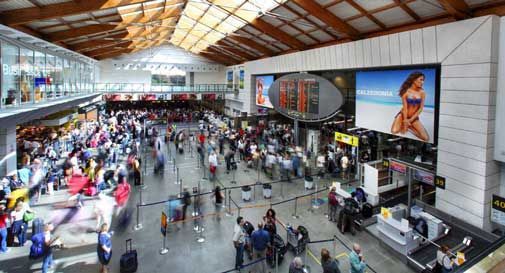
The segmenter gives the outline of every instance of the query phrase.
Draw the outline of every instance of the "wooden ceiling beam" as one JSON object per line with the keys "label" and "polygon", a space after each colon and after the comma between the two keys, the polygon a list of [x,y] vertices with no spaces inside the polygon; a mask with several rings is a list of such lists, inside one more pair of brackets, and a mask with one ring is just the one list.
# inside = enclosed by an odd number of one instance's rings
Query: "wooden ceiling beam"
{"label": "wooden ceiling beam", "polygon": [[176,19],[180,15],[181,11],[180,7],[176,7],[167,10],[166,12],[155,13],[146,15],[139,14],[136,16],[125,16],[122,21],[116,21],[117,25],[112,25],[108,24],[109,22],[103,24],[91,25],[69,30],[60,31],[47,34],[47,38],[51,41],[54,42],[78,38],[84,36],[110,31],[124,29],[136,23],[143,24],[148,23],[154,21],[160,21],[162,25],[162,23],[169,20]]}
{"label": "wooden ceiling beam", "polygon": [[229,59],[233,59],[231,60],[237,63],[243,62],[244,61],[240,58],[223,50],[219,49],[216,49],[212,47],[208,47],[208,48],[204,50],[208,52],[211,54],[220,57],[218,58]]}
{"label": "wooden ceiling beam", "polygon": [[292,13],[305,20],[313,24],[326,34],[336,40],[340,37],[337,37],[337,36],[326,29],[324,29],[317,23],[313,20],[308,17],[310,14],[303,15],[298,11],[287,5],[286,6],[286,2],[284,3],[282,3],[281,6],[286,9]]}
{"label": "wooden ceiling beam", "polygon": [[383,30],[387,28],[386,25],[379,21],[377,18],[372,15],[360,5],[355,2],[356,1],[350,0],[346,0],[347,3],[357,10],[363,15],[365,16],[373,22]]}
{"label": "wooden ceiling beam", "polygon": [[448,13],[456,19],[460,20],[462,19],[466,19],[472,17],[470,9],[468,5],[464,0],[438,0],[438,1]]}
{"label": "wooden ceiling beam", "polygon": [[[71,45],[70,48],[71,49],[78,52],[86,51],[87,49],[91,49],[96,47],[103,46],[113,43],[115,41],[106,40],[102,38],[103,39],[99,39],[87,40],[84,42],[79,43]],[[124,33],[117,34],[109,36],[108,37],[108,38],[119,39],[125,38],[127,37],[129,33],[128,32],[124,32]]]}
{"label": "wooden ceiling beam", "polygon": [[[0,15],[0,22],[8,26],[26,24],[35,21],[37,21],[58,18],[73,15],[91,12],[104,9],[115,8],[140,3],[149,2],[152,0],[131,0],[127,1],[123,0],[82,0],[78,1],[72,1],[47,5],[40,7],[36,7],[11,10],[9,12],[5,12]],[[185,1],[178,0],[171,0],[167,5],[183,3]]]}
{"label": "wooden ceiling beam", "polygon": [[420,16],[414,11],[405,3],[401,0],[394,0],[395,3],[413,19],[416,21],[416,22],[421,20]]}
{"label": "wooden ceiling beam", "polygon": [[473,15],[477,17],[479,16],[483,16],[492,14],[500,16],[505,16],[505,1],[499,1],[501,2],[494,3],[490,5],[487,5],[479,7],[473,10]]}
{"label": "wooden ceiling beam", "polygon": [[100,55],[96,57],[95,58],[95,59],[100,60],[102,60],[110,58],[116,57],[122,54],[129,53],[133,51],[133,49],[127,48],[123,49],[120,49],[112,51],[106,54]]}
{"label": "wooden ceiling beam", "polygon": [[359,31],[347,23],[342,20],[313,0],[293,0],[293,2],[300,6],[312,15],[320,20],[337,31],[345,34],[352,39],[358,39],[361,35]]}
{"label": "wooden ceiling beam", "polygon": [[264,33],[294,49],[300,50],[305,48],[306,46],[304,43],[272,25],[264,21],[259,18],[257,18],[250,23],[251,25]]}
{"label": "wooden ceiling beam", "polygon": [[245,51],[241,50],[229,45],[222,41],[218,41],[216,44],[217,46],[222,47],[226,50],[230,52],[247,60],[252,60],[257,58],[257,57]]}
{"label": "wooden ceiling beam", "polygon": [[243,37],[235,35],[231,35],[227,37],[227,38],[231,39],[239,43],[243,44],[252,48],[262,53],[266,56],[272,56],[276,53],[275,52],[268,48],[250,39]]}
{"label": "wooden ceiling beam", "polygon": [[226,65],[227,66],[235,64],[229,60],[224,59],[220,58],[217,58],[215,55],[207,53],[202,52],[198,54],[207,59],[220,64]]}
{"label": "wooden ceiling beam", "polygon": [[109,53],[114,51],[118,49],[115,47],[120,47],[129,48],[127,47],[133,44],[133,42],[129,41],[125,41],[123,42],[122,42],[105,47],[93,50],[85,53],[88,56],[93,58],[98,56],[100,55],[109,54]]}

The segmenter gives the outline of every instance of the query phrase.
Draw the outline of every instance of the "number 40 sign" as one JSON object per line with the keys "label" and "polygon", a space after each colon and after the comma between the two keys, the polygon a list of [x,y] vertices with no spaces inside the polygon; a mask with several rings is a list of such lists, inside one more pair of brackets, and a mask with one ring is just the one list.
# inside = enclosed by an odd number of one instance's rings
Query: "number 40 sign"
{"label": "number 40 sign", "polygon": [[492,221],[505,226],[505,198],[495,195],[493,195],[492,203],[491,218]]}

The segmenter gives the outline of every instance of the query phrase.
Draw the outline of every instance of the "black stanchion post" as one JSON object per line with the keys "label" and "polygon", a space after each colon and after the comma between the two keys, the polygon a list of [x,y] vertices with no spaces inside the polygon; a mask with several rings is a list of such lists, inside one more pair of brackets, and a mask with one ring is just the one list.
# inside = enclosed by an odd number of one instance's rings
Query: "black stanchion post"
{"label": "black stanchion post", "polygon": [[298,198],[296,197],[295,199],[295,203],[294,212],[292,216],[294,219],[298,219],[299,217],[297,214],[297,202]]}
{"label": "black stanchion post", "polygon": [[176,167],[176,177],[175,184],[179,184],[180,183],[179,178],[180,178],[179,173],[179,167]]}

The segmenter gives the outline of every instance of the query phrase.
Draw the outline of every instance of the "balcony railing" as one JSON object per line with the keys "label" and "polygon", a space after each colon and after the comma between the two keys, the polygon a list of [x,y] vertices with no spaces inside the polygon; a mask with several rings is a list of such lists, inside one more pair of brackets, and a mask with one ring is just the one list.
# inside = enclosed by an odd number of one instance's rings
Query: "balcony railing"
{"label": "balcony railing", "polygon": [[128,83],[96,83],[94,87],[95,92],[112,93],[211,93],[215,92],[224,93],[232,93],[238,91],[238,85],[218,84],[198,84],[190,86],[174,85],[160,85]]}
{"label": "balcony railing", "polygon": [[54,83],[50,85],[41,85],[31,90],[16,90],[12,89],[0,94],[0,109],[3,109],[25,105],[35,104],[58,99],[89,94],[104,93],[185,93],[238,93],[239,85],[217,84],[199,84],[190,86],[172,85],[157,85],[137,83],[99,83],[83,85],[70,85],[59,83]]}

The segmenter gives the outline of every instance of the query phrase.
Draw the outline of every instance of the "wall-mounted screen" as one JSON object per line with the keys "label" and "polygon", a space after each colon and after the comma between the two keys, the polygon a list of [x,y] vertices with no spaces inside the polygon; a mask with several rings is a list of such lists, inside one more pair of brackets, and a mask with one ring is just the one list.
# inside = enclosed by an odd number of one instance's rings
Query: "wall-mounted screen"
{"label": "wall-mounted screen", "polygon": [[435,134],[437,82],[437,71],[434,67],[426,69],[385,70],[377,71],[362,71],[356,73],[356,126],[425,142],[434,143]]}
{"label": "wall-mounted screen", "polygon": [[339,89],[326,79],[319,76],[305,73],[296,73],[283,76],[276,80],[269,89],[268,93],[272,104],[276,111],[288,117],[302,121],[311,122],[323,120],[332,117],[339,110],[343,103],[343,98]]}
{"label": "wall-mounted screen", "polygon": [[270,100],[268,92],[270,87],[274,81],[274,76],[272,75],[268,75],[266,76],[256,76],[256,105],[263,107],[272,108],[273,108],[273,106]]}

